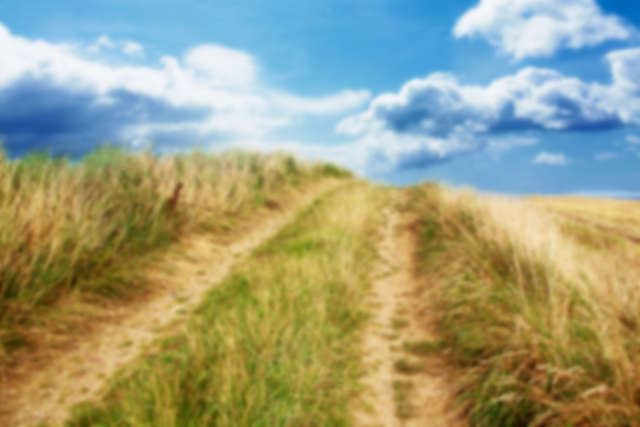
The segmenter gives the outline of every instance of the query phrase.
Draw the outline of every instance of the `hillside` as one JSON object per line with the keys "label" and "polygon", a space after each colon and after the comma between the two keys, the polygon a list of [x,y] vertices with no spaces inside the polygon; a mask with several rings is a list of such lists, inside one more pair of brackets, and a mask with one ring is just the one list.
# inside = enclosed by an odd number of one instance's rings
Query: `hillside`
{"label": "hillside", "polygon": [[640,426],[638,315],[639,202],[547,197],[515,200],[449,189],[433,183],[401,189],[372,185],[333,165],[305,163],[283,154],[264,155],[236,152],[214,155],[200,153],[164,158],[105,149],[76,164],[39,155],[0,163],[0,376],[0,425],[143,426],[362,426],[540,426]]}

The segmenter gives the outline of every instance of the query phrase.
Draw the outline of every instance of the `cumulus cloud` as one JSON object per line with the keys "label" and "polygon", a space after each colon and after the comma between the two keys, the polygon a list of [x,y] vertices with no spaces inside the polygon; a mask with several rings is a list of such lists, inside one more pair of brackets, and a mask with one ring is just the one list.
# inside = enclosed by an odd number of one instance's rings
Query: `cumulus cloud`
{"label": "cumulus cloud", "polygon": [[[568,132],[602,131],[640,124],[640,74],[634,66],[640,63],[640,49],[630,49],[611,53],[606,58],[612,69],[612,83],[608,85],[584,82],[553,70],[528,67],[513,75],[498,79],[486,86],[463,85],[452,75],[439,73],[407,82],[398,93],[383,94],[373,99],[366,111],[346,118],[337,125],[337,132],[361,138],[364,142],[378,140],[378,152],[387,153],[391,164],[405,148],[415,156],[411,164],[415,167],[425,166],[437,159],[444,161],[459,155],[487,148],[504,150],[530,141],[514,138],[513,133],[540,132]],[[397,161],[398,167],[408,162]]]}
{"label": "cumulus cloud", "polygon": [[188,51],[184,58],[186,65],[197,72],[202,76],[210,80],[215,84],[230,84],[240,86],[248,86],[255,83],[257,72],[255,61],[253,57],[249,54],[217,45],[205,45],[196,47]]}
{"label": "cumulus cloud", "polygon": [[301,113],[318,114],[334,114],[342,112],[347,109],[352,109],[364,105],[371,97],[370,93],[365,90],[344,90],[335,94],[317,98],[305,98],[282,92],[273,92],[269,94],[269,98],[272,103],[284,109]]}
{"label": "cumulus cloud", "polygon": [[100,50],[107,49],[111,49],[115,47],[115,43],[107,36],[100,36],[94,43],[88,47],[88,50],[94,52],[99,52]]}
{"label": "cumulus cloud", "polygon": [[[300,97],[269,86],[261,82],[256,60],[247,53],[216,45],[197,46],[187,52],[182,59],[166,56],[155,67],[126,64],[126,55],[115,65],[103,59],[87,58],[79,46],[51,43],[19,37],[0,24],[0,133],[10,151],[18,152],[27,148],[52,147],[71,152],[89,149],[95,144],[110,141],[116,143],[144,143],[153,142],[168,145],[231,143],[238,140],[260,140],[272,130],[284,126],[305,115],[338,114],[362,106],[370,97],[369,92],[347,90],[319,98]],[[112,49],[121,45],[104,36],[94,46]],[[125,54],[140,54],[142,48],[133,43]]]}
{"label": "cumulus cloud", "polygon": [[640,145],[640,137],[638,137],[634,135],[630,135],[626,137],[626,141],[631,144],[633,144]]}
{"label": "cumulus cloud", "polygon": [[137,43],[129,41],[127,41],[123,43],[122,49],[123,53],[124,53],[130,56],[136,57],[140,57],[144,56],[144,47],[141,45]]}
{"label": "cumulus cloud", "polygon": [[563,166],[568,164],[569,160],[564,154],[560,153],[551,153],[543,152],[537,155],[533,161],[533,162],[537,164],[556,166]]}
{"label": "cumulus cloud", "polygon": [[482,0],[460,17],[455,26],[453,32],[456,37],[482,37],[486,39],[501,52],[518,60],[529,57],[549,57],[562,48],[578,49],[597,45],[609,40],[628,40],[636,30],[616,16],[604,14],[594,0]]}

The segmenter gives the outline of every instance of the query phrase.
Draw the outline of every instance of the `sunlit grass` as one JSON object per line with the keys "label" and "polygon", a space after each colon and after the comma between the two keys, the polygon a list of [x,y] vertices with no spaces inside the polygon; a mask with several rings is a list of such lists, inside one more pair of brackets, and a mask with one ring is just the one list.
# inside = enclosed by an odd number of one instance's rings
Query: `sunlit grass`
{"label": "sunlit grass", "polygon": [[168,340],[126,374],[117,377],[104,401],[80,408],[70,425],[169,426],[345,426],[351,424],[350,403],[358,388],[358,378],[361,373],[361,335],[366,313],[365,299],[371,265],[375,257],[376,215],[382,196],[368,185],[358,184],[344,188],[313,206],[271,241],[259,248],[248,261],[224,281],[213,288],[191,319],[187,331]]}
{"label": "sunlit grass", "polygon": [[40,154],[31,154],[15,162],[0,156],[0,365],[7,360],[14,349],[30,344],[35,339],[31,326],[42,328],[47,322],[46,310],[68,296],[98,301],[133,295],[146,285],[138,275],[141,258],[189,233],[206,231],[213,232],[232,229],[236,218],[264,206],[274,206],[273,200],[287,190],[329,177],[347,177],[348,173],[330,165],[300,163],[290,156],[281,154],[263,155],[239,152],[212,155],[196,152],[180,156],[159,158],[148,153],[130,154],[112,147],[93,152],[78,164]]}
{"label": "sunlit grass", "polygon": [[412,207],[420,216],[421,263],[425,286],[432,288],[430,305],[436,313],[440,333],[452,362],[463,369],[459,400],[473,425],[486,426],[542,425],[546,426],[589,425],[628,426],[640,425],[640,384],[637,373],[640,363],[640,279],[637,268],[631,268],[606,239],[585,241],[585,236],[566,230],[562,221],[524,203],[496,197],[481,197],[469,192],[456,192],[433,185],[425,185],[411,191]]}
{"label": "sunlit grass", "polygon": [[565,219],[575,227],[580,229],[579,232],[587,243],[605,248],[622,243],[624,239],[636,244],[640,244],[640,201],[590,198],[582,197],[546,197],[538,196],[526,199],[526,203],[557,215]]}

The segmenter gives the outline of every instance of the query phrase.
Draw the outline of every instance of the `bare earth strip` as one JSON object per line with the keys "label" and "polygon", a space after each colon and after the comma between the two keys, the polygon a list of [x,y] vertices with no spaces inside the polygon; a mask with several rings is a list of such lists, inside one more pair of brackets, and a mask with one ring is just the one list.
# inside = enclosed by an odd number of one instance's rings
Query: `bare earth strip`
{"label": "bare earth strip", "polygon": [[368,392],[362,403],[363,408],[356,412],[356,425],[360,427],[432,426],[437,427],[460,426],[451,408],[453,395],[448,372],[442,359],[436,355],[416,356],[403,351],[403,344],[434,340],[433,328],[428,322],[427,308],[424,302],[424,292],[414,274],[415,242],[407,223],[408,218],[390,206],[385,213],[386,219],[379,248],[380,265],[374,276],[371,299],[372,310],[374,315],[365,338],[365,362],[368,372],[363,382]]}
{"label": "bare earth strip", "polygon": [[284,212],[269,216],[256,228],[235,242],[223,243],[211,236],[197,236],[182,244],[160,268],[149,273],[152,281],[161,287],[161,291],[143,303],[121,309],[112,317],[118,320],[98,326],[90,337],[86,338],[73,349],[52,361],[43,369],[31,375],[18,386],[0,391],[1,406],[8,412],[0,416],[0,425],[20,427],[33,425],[44,422],[48,425],[60,425],[68,418],[70,409],[78,403],[99,397],[104,391],[110,377],[119,370],[131,364],[155,341],[170,332],[174,332],[184,324],[189,312],[197,306],[207,291],[226,276],[232,268],[244,259],[258,246],[273,236],[303,209],[335,185],[331,184],[306,190],[306,195]]}

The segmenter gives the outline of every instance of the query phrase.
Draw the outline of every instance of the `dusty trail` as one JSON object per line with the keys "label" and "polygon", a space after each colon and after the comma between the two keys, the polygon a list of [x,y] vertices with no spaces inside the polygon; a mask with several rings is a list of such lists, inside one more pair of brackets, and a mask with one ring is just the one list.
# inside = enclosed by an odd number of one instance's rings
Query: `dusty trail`
{"label": "dusty trail", "polygon": [[197,306],[206,292],[225,277],[230,270],[252,252],[259,245],[273,236],[303,209],[336,185],[330,184],[306,190],[306,195],[285,211],[271,214],[259,220],[259,225],[235,242],[225,243],[211,236],[197,236],[178,246],[161,269],[150,272],[152,282],[157,283],[160,289],[153,297],[141,304],[120,309],[112,317],[118,320],[98,326],[89,338],[85,337],[76,347],[52,361],[40,371],[31,375],[19,385],[0,390],[0,425],[16,427],[31,426],[44,422],[53,426],[62,424],[69,415],[70,408],[79,403],[99,396],[104,390],[108,379],[115,373],[135,361],[154,341],[170,332],[174,332],[184,324],[190,310]]}
{"label": "dusty trail", "polygon": [[361,427],[431,426],[436,427],[461,426],[450,407],[453,395],[448,371],[441,358],[434,354],[417,355],[404,349],[404,345],[410,343],[434,343],[433,327],[429,323],[424,294],[414,274],[415,241],[409,228],[410,217],[401,213],[393,206],[386,209],[381,243],[378,250],[381,261],[374,275],[371,300],[374,317],[365,338],[365,363],[369,371],[363,382],[368,391],[361,408],[356,412],[356,426]]}

